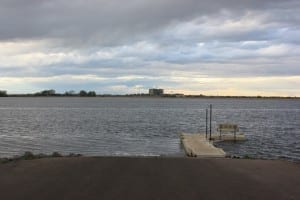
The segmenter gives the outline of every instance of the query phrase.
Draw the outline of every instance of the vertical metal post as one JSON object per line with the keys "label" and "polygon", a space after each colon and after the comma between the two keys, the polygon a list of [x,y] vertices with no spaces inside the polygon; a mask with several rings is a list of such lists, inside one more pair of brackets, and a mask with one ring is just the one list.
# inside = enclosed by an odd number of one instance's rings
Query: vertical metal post
{"label": "vertical metal post", "polygon": [[206,138],[207,140],[208,128],[208,109],[206,109]]}
{"label": "vertical metal post", "polygon": [[212,104],[210,104],[210,131],[209,140],[211,140],[211,129],[212,115]]}
{"label": "vertical metal post", "polygon": [[236,129],[234,129],[234,142],[236,142]]}

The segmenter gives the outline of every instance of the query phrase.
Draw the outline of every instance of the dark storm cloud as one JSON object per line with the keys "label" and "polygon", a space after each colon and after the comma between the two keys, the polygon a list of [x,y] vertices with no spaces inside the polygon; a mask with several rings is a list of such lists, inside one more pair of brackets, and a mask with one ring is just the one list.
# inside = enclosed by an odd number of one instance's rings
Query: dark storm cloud
{"label": "dark storm cloud", "polygon": [[[78,43],[84,44],[88,43],[109,44],[116,44],[122,42],[129,41],[141,38],[150,33],[159,29],[172,22],[188,20],[200,16],[204,16],[216,14],[222,10],[228,10],[235,15],[250,10],[261,10],[274,8],[291,3],[297,4],[297,1],[286,1],[283,3],[279,0],[218,0],[212,0],[208,1],[200,0],[154,0],[150,1],[142,0],[131,0],[127,1],[113,0],[93,0],[89,1],[81,0],[68,1],[62,0],[54,0],[50,1],[42,0],[2,0],[0,8],[0,27],[1,25],[0,40],[43,38],[59,38],[74,44]],[[292,19],[288,19],[289,23],[293,20],[298,23],[298,15]]]}

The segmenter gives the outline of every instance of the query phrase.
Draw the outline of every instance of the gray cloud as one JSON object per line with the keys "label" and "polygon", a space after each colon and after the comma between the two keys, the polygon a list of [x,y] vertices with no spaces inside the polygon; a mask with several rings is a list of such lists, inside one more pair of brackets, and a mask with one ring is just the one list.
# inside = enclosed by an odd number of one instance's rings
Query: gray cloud
{"label": "gray cloud", "polygon": [[289,14],[289,10],[284,9],[284,5],[291,3],[298,5],[296,1],[287,1],[283,4],[280,0],[221,0],[223,1],[213,0],[208,1],[200,0],[154,0],[150,1],[142,0],[131,0],[126,2],[117,0],[93,0],[87,2],[83,0],[68,1],[60,0],[47,1],[29,0],[6,0],[1,1],[0,14],[0,22],[1,30],[0,39],[4,40],[19,39],[48,38],[62,38],[64,42],[84,44],[90,43],[105,44],[115,44],[122,43],[141,38],[150,33],[158,30],[171,23],[189,20],[201,16],[218,15],[221,10],[230,12],[232,17],[238,17],[240,14],[249,10],[262,10],[274,8],[281,6],[280,12],[285,12],[289,17],[288,22],[299,23],[299,17],[295,14]]}
{"label": "gray cloud", "polygon": [[[267,90],[276,90],[268,85],[277,83],[272,77],[284,77],[277,82],[287,87],[293,84],[294,78],[300,76],[299,64],[300,60],[300,2],[296,0],[212,0],[208,1],[200,0],[131,0],[127,1],[109,0],[93,0],[89,1],[79,0],[72,1],[60,0],[1,0],[0,8],[0,83],[5,83],[9,80],[13,80],[23,90],[31,90],[27,88],[54,87],[65,91],[73,85],[77,88],[92,89],[102,87],[101,91],[134,91],[137,86],[145,88],[159,85],[168,88],[189,88],[194,90],[198,88],[215,90],[219,87],[233,87],[237,82],[228,81],[228,85],[222,85],[218,78],[228,79],[264,77],[272,81],[266,83]],[[206,86],[199,80],[203,77],[216,79],[215,85]],[[293,80],[288,83],[284,84],[285,77]],[[190,84],[190,79],[197,81],[196,85]],[[238,84],[246,89],[251,87],[244,84]],[[290,93],[296,90],[294,85]],[[68,76],[69,82],[63,79]]]}

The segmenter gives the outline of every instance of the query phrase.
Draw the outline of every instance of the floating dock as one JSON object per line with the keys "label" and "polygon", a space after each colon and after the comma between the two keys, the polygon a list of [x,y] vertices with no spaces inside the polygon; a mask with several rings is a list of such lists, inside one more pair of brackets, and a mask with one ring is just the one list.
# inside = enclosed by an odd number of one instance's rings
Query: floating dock
{"label": "floating dock", "polygon": [[[211,140],[215,141],[213,142],[224,141],[245,141],[246,139],[245,135],[242,133],[237,133],[236,135],[228,134],[221,134],[223,135],[217,134],[212,134],[211,136]],[[205,135],[204,136],[205,138]]]}
{"label": "floating dock", "polygon": [[187,156],[192,157],[224,157],[227,155],[226,154],[223,150],[223,149],[215,147],[212,142],[206,139],[205,134],[194,134],[182,133],[180,137],[185,151]]}
{"label": "floating dock", "polygon": [[242,134],[231,135],[227,135],[213,134],[211,136],[211,140],[207,139],[205,135],[206,134],[196,134],[182,133],[180,136],[186,155],[190,157],[225,157],[226,153],[220,148],[218,148],[213,145],[213,141],[240,141],[245,140],[245,136]]}
{"label": "floating dock", "polygon": [[[206,132],[203,134],[200,133],[196,134],[183,133],[179,136],[183,145],[186,155],[192,157],[225,157],[226,153],[220,148],[214,146],[213,142],[228,141],[233,141],[233,142],[246,140],[245,135],[239,132],[239,126],[236,124],[232,124],[228,123],[218,124],[217,133],[212,133],[212,103],[209,107],[209,113],[207,108],[206,111],[206,118],[205,122]],[[209,115],[209,121],[208,120]]]}

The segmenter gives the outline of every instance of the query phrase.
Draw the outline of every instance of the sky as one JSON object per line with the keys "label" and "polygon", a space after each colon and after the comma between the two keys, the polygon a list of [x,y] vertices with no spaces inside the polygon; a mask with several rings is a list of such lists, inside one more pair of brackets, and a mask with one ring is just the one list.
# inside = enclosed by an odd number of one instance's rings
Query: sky
{"label": "sky", "polygon": [[167,93],[202,94],[206,95],[289,96],[300,96],[300,0],[152,0],[72,0],[0,0],[0,90],[7,90],[9,94],[37,92],[46,89],[54,89],[58,92],[86,90],[93,90],[100,94],[109,94],[147,93],[149,88],[164,88]]}

